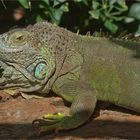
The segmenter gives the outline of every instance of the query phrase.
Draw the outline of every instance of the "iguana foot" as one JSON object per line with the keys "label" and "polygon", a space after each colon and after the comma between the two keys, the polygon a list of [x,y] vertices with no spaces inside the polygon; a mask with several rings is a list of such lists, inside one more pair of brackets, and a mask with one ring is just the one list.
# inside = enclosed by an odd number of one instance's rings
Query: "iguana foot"
{"label": "iguana foot", "polygon": [[43,132],[55,131],[57,133],[59,130],[66,129],[64,126],[65,126],[65,119],[69,117],[64,115],[65,114],[59,113],[53,113],[55,114],[50,114],[44,115],[42,119],[38,119],[34,120],[32,124],[33,124],[33,126],[37,131],[39,134]]}

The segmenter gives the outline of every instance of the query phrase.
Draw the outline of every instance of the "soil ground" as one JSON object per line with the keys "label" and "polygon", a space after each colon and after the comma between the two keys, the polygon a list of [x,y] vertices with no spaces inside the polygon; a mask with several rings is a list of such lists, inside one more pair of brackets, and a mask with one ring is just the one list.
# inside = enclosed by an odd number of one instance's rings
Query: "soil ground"
{"label": "soil ground", "polygon": [[51,113],[60,112],[67,114],[69,109],[69,108],[65,106],[63,101],[61,98],[57,97],[52,97],[37,99],[23,99],[21,96],[14,98],[10,96],[2,91],[0,93],[0,139],[52,139],[56,140],[61,139],[67,140],[71,139],[72,140],[91,139],[95,140],[114,139],[122,140],[127,139],[140,139],[140,114],[112,105],[103,106],[105,105],[101,103],[98,103],[98,107],[96,108],[95,112],[90,120],[84,125],[76,129],[69,131],[62,131],[55,134],[55,133],[44,134],[38,135],[37,134],[35,130],[32,126],[32,121],[35,119],[40,118],[45,114]]}

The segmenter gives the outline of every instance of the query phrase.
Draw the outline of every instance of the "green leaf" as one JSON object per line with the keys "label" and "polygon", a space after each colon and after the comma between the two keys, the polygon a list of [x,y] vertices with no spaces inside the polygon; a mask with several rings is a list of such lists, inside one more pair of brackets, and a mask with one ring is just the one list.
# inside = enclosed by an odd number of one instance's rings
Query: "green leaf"
{"label": "green leaf", "polygon": [[73,0],[76,2],[82,2],[82,0]]}
{"label": "green leaf", "polygon": [[55,19],[57,24],[59,24],[61,17],[63,13],[62,10],[59,9],[55,11],[53,15]]}
{"label": "green leaf", "polygon": [[30,0],[18,0],[21,5],[25,8],[28,9],[30,8],[29,1]]}
{"label": "green leaf", "polygon": [[43,17],[42,19],[41,15],[37,15],[36,18],[36,22],[38,22],[43,21]]}
{"label": "green leaf", "polygon": [[99,7],[100,3],[94,0],[92,2],[92,8],[95,10]]}
{"label": "green leaf", "polygon": [[57,0],[54,0],[53,7],[54,7],[60,4],[61,3]]}
{"label": "green leaf", "polygon": [[69,12],[69,8],[68,5],[69,7],[68,3],[66,3],[62,5],[60,6],[62,7],[58,8],[65,12]]}
{"label": "green leaf", "polygon": [[126,2],[125,0],[117,0],[117,3],[122,7],[126,8],[127,7]]}
{"label": "green leaf", "polygon": [[53,7],[57,6],[58,5],[67,1],[68,0],[53,0]]}
{"label": "green leaf", "polygon": [[69,0],[56,0],[62,3],[67,1]]}
{"label": "green leaf", "polygon": [[118,27],[115,23],[114,24],[112,20],[106,20],[104,24],[105,27],[113,33],[116,33],[118,29]]}
{"label": "green leaf", "polygon": [[124,21],[126,22],[124,23],[130,23],[134,21],[135,21],[135,19],[131,17],[126,17]]}
{"label": "green leaf", "polygon": [[130,8],[128,16],[132,17],[138,20],[140,20],[140,3],[134,3]]}
{"label": "green leaf", "polygon": [[110,5],[114,5],[115,4],[117,0],[110,0],[109,3]]}
{"label": "green leaf", "polygon": [[83,3],[87,6],[88,6],[88,1],[86,0],[82,0]]}
{"label": "green leaf", "polygon": [[91,10],[93,11],[89,11],[89,15],[90,14],[92,18],[97,19],[99,19],[100,14],[100,10]]}
{"label": "green leaf", "polygon": [[1,2],[4,8],[7,9],[5,4],[4,1],[5,0],[1,0]]}
{"label": "green leaf", "polygon": [[49,13],[50,17],[51,17],[51,21],[54,23],[59,24],[63,13],[64,12],[60,9],[51,9]]}
{"label": "green leaf", "polygon": [[80,4],[80,2],[86,5],[87,7],[88,5],[88,0],[74,0],[74,2],[79,2]]}

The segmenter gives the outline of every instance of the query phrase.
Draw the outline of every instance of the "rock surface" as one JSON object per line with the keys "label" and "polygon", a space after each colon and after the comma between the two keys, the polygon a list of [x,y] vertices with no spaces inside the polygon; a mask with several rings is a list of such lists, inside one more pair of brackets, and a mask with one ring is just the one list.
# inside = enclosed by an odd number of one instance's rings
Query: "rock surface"
{"label": "rock surface", "polygon": [[34,119],[41,118],[44,114],[51,113],[60,112],[65,113],[67,114],[69,109],[64,104],[62,99],[58,97],[53,97],[37,99],[24,99],[20,97],[14,98],[1,91],[0,94],[0,139],[56,139],[54,140],[63,139],[65,140],[70,139],[75,140],[88,139],[100,140],[107,139],[116,139],[120,140],[129,139],[140,139],[140,118],[139,114],[128,110],[117,107],[112,105],[106,108],[99,109],[97,108],[92,118],[89,122],[77,129],[69,131],[66,131],[60,132],[56,134],[46,134],[48,135],[43,134],[39,136],[37,136],[36,132],[33,128],[31,123]]}

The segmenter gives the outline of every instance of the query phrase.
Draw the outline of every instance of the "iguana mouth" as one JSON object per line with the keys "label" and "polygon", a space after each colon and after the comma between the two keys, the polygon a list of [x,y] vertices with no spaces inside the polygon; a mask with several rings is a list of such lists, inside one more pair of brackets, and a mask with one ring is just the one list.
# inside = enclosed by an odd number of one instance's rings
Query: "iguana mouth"
{"label": "iguana mouth", "polygon": [[[6,64],[1,61],[0,62],[0,89],[2,89],[2,86],[3,88],[6,84],[6,76],[5,78],[6,75],[4,74],[7,66],[6,65]],[[8,76],[9,75],[7,75],[7,76]]]}
{"label": "iguana mouth", "polygon": [[23,73],[19,71],[13,66],[8,64],[8,62],[6,63],[2,61],[0,61],[0,89],[15,87],[18,88],[16,87],[21,88],[25,88],[30,86],[30,83],[29,83],[27,78],[23,75]]}

